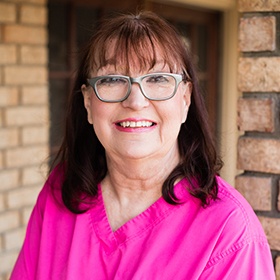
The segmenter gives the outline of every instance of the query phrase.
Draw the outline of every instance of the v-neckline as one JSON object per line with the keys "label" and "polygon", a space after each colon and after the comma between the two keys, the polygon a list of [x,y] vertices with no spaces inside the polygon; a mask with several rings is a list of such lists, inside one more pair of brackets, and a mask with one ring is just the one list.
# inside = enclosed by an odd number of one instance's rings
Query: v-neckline
{"label": "v-neckline", "polygon": [[[101,187],[101,183],[98,186],[98,194],[93,207],[89,211],[94,230],[101,242],[106,253],[109,254],[113,253],[118,247],[123,245],[140,236],[150,230],[168,216],[176,209],[179,209],[184,203],[175,206],[167,203],[162,196],[149,207],[141,213],[124,224],[116,230],[113,231],[109,223],[104,202]],[[187,179],[183,179],[173,186],[177,197],[181,199],[186,198],[186,193],[188,193],[186,189]]]}

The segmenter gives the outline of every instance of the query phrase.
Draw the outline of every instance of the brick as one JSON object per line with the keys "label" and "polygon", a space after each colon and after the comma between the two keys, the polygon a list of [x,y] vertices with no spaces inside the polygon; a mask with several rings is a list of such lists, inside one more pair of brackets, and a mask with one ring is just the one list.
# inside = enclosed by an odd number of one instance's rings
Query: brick
{"label": "brick", "polygon": [[47,42],[47,29],[43,27],[24,26],[20,25],[10,24],[12,25],[4,25],[2,31],[3,29],[3,41],[6,43],[12,43],[31,44],[36,44],[45,45]]}
{"label": "brick", "polygon": [[[16,63],[17,59],[17,53],[16,46],[14,45],[8,45],[0,44],[0,64],[11,64]],[[1,10],[1,6],[0,8]]]}
{"label": "brick", "polygon": [[238,87],[240,91],[247,92],[280,92],[280,81],[279,77],[280,69],[280,57],[270,57],[264,58],[266,57],[254,58],[246,58],[244,57],[239,59],[238,68]]}
{"label": "brick", "polygon": [[0,269],[0,273],[9,273],[12,269],[16,261],[18,254],[18,252],[10,251],[12,252],[5,252],[5,253],[0,255],[0,262],[1,264]]}
{"label": "brick", "polygon": [[49,97],[48,88],[47,86],[24,86],[22,89],[22,103],[26,105],[46,104],[48,104],[49,101],[48,100]]}
{"label": "brick", "polygon": [[241,137],[238,141],[238,158],[237,163],[238,169],[250,171],[253,171],[269,173],[276,173],[274,174],[280,173],[280,152],[279,154],[280,146],[280,140],[272,139],[267,139],[248,137]]}
{"label": "brick", "polygon": [[0,193],[0,212],[4,211],[6,207],[5,206],[4,195]]}
{"label": "brick", "polygon": [[36,165],[42,163],[46,158],[48,154],[48,146],[46,145],[44,146],[40,146],[22,147],[9,150],[6,151],[6,163],[7,167],[11,168],[16,167],[20,167]]}
{"label": "brick", "polygon": [[29,185],[40,184],[42,187],[46,179],[46,177],[42,169],[37,167],[38,166],[31,166],[33,167],[28,167],[23,169],[22,174],[22,182],[23,186]]}
{"label": "brick", "polygon": [[26,207],[24,208],[22,213],[23,219],[23,225],[27,226],[26,225],[28,224],[32,211],[34,207],[32,206],[28,207]]}
{"label": "brick", "polygon": [[4,115],[5,115],[6,125],[11,126],[20,126],[33,125],[44,124],[48,123],[48,114],[49,114],[47,106],[34,107],[28,106],[18,106],[20,107],[15,107],[7,108]]}
{"label": "brick", "polygon": [[2,252],[4,248],[4,244],[2,235],[0,235],[0,254]]}
{"label": "brick", "polygon": [[236,188],[245,198],[247,200],[254,210],[267,211],[271,211],[272,209],[272,205],[271,201],[272,197],[271,191],[272,179],[271,177],[264,177],[244,176],[238,176],[236,179]]}
{"label": "brick", "polygon": [[6,277],[8,277],[6,273],[0,275],[0,280],[9,280],[11,279]]}
{"label": "brick", "polygon": [[16,21],[16,6],[13,4],[0,2],[0,22],[3,23],[12,23]]}
{"label": "brick", "polygon": [[[6,211],[8,212],[0,213],[0,233],[2,233],[9,230],[14,229],[18,227],[20,223],[19,215],[18,211]],[[1,261],[0,263],[2,264]]]}
{"label": "brick", "polygon": [[262,225],[266,235],[269,243],[272,250],[280,250],[280,236],[279,234],[280,230],[280,226],[279,219],[259,216],[260,217],[258,217]]}
{"label": "brick", "polygon": [[[3,168],[4,164],[3,155],[3,153],[0,149],[0,169]],[[0,171],[1,173],[1,169]],[[0,188],[1,190],[1,186]]]}
{"label": "brick", "polygon": [[0,105],[0,128],[4,125],[4,121],[3,117],[4,113],[5,110],[3,108],[2,110]]}
{"label": "brick", "polygon": [[275,103],[274,99],[270,98],[264,98],[260,99],[252,98],[240,98],[238,101],[238,107],[237,105],[238,113],[237,122],[239,130],[244,131],[272,132],[276,131],[275,130],[274,113],[276,110]]}
{"label": "brick", "polygon": [[22,5],[20,9],[20,22],[24,23],[29,24],[46,25],[47,21],[47,12],[45,7],[43,6],[23,5]]}
{"label": "brick", "polygon": [[[22,143],[23,145],[40,144],[48,144],[49,138],[49,127],[47,126],[38,126],[34,127],[24,127],[22,131]],[[0,143],[1,145],[1,141],[0,139]],[[1,131],[0,134],[1,136]]]}
{"label": "brick", "polygon": [[8,148],[17,146],[19,143],[19,136],[18,129],[14,128],[7,128],[5,129],[1,129],[0,132],[0,149],[4,148]]}
{"label": "brick", "polygon": [[260,17],[242,18],[240,19],[239,34],[239,49],[244,52],[272,51],[276,50],[276,18],[273,16],[267,16],[265,17]]}
{"label": "brick", "polygon": [[275,268],[276,280],[279,280],[280,278],[280,256],[278,256],[275,261]]}
{"label": "brick", "polygon": [[0,192],[2,191],[9,190],[18,186],[20,181],[20,174],[18,169],[4,169],[0,170],[0,183],[1,181],[0,188]]}
{"label": "brick", "polygon": [[4,233],[4,246],[5,250],[9,250],[20,249],[23,243],[23,242],[25,235],[26,229],[24,228],[17,228],[17,229]]}
{"label": "brick", "polygon": [[19,103],[19,99],[18,88],[16,87],[10,86],[12,87],[1,87],[0,85],[0,107],[4,107],[17,105]]}
{"label": "brick", "polygon": [[11,278],[11,271],[7,271],[9,272],[4,275],[4,280],[10,280]]}
{"label": "brick", "polygon": [[48,79],[47,74],[47,68],[42,66],[8,66],[4,68],[4,83],[7,85],[29,85],[33,84],[37,85],[46,84]]}
{"label": "brick", "polygon": [[13,191],[8,192],[7,197],[7,204],[9,209],[13,209],[20,208],[27,206],[33,206],[35,203],[38,196],[40,189],[41,191],[41,185],[40,187],[36,186],[31,186],[33,187],[24,187],[12,190]]}
{"label": "brick", "polygon": [[[4,70],[3,72],[3,66],[2,68],[0,64],[0,85],[4,84],[3,83],[3,74]],[[1,27],[0,29],[0,38],[1,36]]]}
{"label": "brick", "polygon": [[280,1],[278,0],[252,0],[239,0],[238,3],[239,11],[242,12],[259,12],[270,11],[268,12],[275,11],[280,11]]}
{"label": "brick", "polygon": [[38,46],[22,46],[20,49],[20,62],[23,64],[28,64],[32,65],[33,64],[42,65],[47,64],[48,55],[47,54],[47,49],[46,47]]}

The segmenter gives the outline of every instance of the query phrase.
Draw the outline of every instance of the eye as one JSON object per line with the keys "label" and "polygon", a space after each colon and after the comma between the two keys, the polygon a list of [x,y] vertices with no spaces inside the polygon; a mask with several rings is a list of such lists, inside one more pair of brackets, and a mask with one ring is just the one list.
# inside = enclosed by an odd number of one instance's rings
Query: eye
{"label": "eye", "polygon": [[107,76],[109,77],[100,78],[102,79],[98,80],[98,85],[103,86],[117,86],[124,85],[128,82],[127,81],[125,78],[121,77],[117,77],[117,76],[115,77],[111,76],[113,77]]}
{"label": "eye", "polygon": [[168,83],[169,81],[169,77],[165,75],[160,75],[156,74],[158,75],[149,76],[146,78],[146,82],[149,83]]}

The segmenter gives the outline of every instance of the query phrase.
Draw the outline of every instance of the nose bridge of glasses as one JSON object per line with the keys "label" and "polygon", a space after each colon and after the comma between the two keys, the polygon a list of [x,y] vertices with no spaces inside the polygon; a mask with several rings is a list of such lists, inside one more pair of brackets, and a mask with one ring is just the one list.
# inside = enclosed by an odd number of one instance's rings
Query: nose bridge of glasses
{"label": "nose bridge of glasses", "polygon": [[141,85],[142,77],[138,77],[134,78],[133,77],[129,77],[131,85],[134,83],[137,83],[140,87],[141,89]]}
{"label": "nose bridge of glasses", "polygon": [[129,79],[131,84],[130,91],[132,90],[132,85],[134,84],[138,84],[138,85],[140,89],[142,94],[146,97],[144,92],[143,91],[142,85],[141,83],[143,78],[142,77],[142,76],[138,77],[132,78],[134,77],[129,77]]}

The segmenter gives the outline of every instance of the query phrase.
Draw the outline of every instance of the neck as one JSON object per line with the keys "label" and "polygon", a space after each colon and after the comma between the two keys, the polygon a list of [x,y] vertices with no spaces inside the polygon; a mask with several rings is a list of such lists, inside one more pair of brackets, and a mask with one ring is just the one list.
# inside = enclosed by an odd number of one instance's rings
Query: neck
{"label": "neck", "polygon": [[179,153],[176,146],[174,154],[174,151],[164,157],[157,159],[126,159],[115,157],[107,156],[108,174],[102,182],[102,189],[103,197],[109,221],[111,225],[112,229],[116,229],[127,221],[141,213],[161,197],[163,184],[166,179],[179,162]]}
{"label": "neck", "polygon": [[165,180],[179,162],[179,153],[176,146],[172,151],[163,157],[155,158],[133,159],[126,158],[126,159],[121,158],[107,155],[107,159],[108,173],[105,179],[111,182],[111,186],[116,192],[121,194],[124,189],[126,193],[130,190],[134,192],[139,192],[143,191],[146,192],[152,190],[153,193],[157,189],[161,190],[162,185]]}

